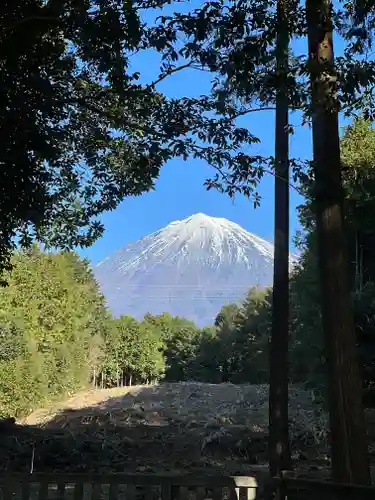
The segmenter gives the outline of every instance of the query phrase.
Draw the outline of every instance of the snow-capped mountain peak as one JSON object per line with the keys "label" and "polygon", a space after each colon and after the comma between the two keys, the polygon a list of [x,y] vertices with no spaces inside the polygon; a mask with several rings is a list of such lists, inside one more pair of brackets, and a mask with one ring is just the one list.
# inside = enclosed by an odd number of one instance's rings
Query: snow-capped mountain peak
{"label": "snow-capped mountain peak", "polygon": [[204,324],[213,320],[222,305],[226,302],[241,299],[249,287],[255,285],[266,286],[272,284],[273,244],[247,231],[237,224],[223,218],[210,217],[202,213],[197,213],[185,219],[172,222],[165,227],[126,246],[98,264],[93,270],[110,307],[115,315],[124,314],[131,314],[139,318],[147,312],[157,313],[168,312],[193,319],[199,324]]}

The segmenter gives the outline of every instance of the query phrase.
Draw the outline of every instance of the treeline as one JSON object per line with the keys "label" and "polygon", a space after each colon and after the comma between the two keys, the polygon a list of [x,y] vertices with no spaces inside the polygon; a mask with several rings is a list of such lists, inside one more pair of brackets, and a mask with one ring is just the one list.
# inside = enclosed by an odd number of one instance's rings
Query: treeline
{"label": "treeline", "polygon": [[127,315],[116,319],[110,316],[87,262],[71,252],[45,253],[34,247],[28,251],[16,252],[13,257],[13,270],[7,277],[9,286],[0,289],[0,416],[24,415],[54,399],[71,394],[90,385],[106,387],[149,383],[165,379],[171,381],[197,380],[216,383],[225,381],[242,382],[261,382],[267,380],[266,365],[269,312],[261,313],[267,293],[253,288],[242,306],[225,306],[217,317],[215,325],[201,329],[191,321],[164,313],[158,316],[147,314],[141,322]]}
{"label": "treeline", "polygon": [[105,307],[105,303],[88,263],[73,252],[45,253],[35,246],[29,250],[17,252],[12,257],[13,270],[6,277],[9,286],[0,289],[0,416],[18,416],[26,414],[56,398],[71,394],[90,385],[109,387],[133,384],[143,384],[163,379],[182,380],[193,376],[192,365],[202,341],[212,329],[199,329],[190,321],[165,314],[155,317],[148,315],[140,322],[129,316],[114,319]]}
{"label": "treeline", "polygon": [[[214,326],[201,329],[187,319],[171,316],[167,313],[158,316],[146,315],[142,322],[131,317],[111,318],[87,262],[71,252],[44,253],[36,246],[27,251],[18,252],[13,255],[13,270],[7,277],[9,285],[0,289],[0,416],[23,415],[56,398],[71,394],[90,385],[106,387],[148,383],[165,379],[171,381],[198,380],[217,383],[230,380],[237,382],[261,380],[258,367],[262,365],[257,350],[250,354],[255,345],[250,342],[255,333],[254,325],[249,326],[250,317],[256,317],[258,304],[262,304],[263,292],[252,290],[242,307],[228,306],[221,311]],[[239,332],[253,327],[252,335],[241,340]],[[243,330],[239,326],[239,322],[234,323],[234,313],[243,319]],[[247,344],[247,355],[241,342]],[[259,329],[265,328],[259,321]]]}

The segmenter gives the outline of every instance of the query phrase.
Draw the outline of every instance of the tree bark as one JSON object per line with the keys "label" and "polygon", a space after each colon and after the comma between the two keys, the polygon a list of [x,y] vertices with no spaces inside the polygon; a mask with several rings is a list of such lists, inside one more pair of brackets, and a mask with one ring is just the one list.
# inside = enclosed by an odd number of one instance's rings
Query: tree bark
{"label": "tree bark", "polygon": [[290,468],[290,453],[288,427],[288,351],[289,329],[289,147],[288,114],[288,94],[286,82],[288,67],[288,55],[289,39],[287,17],[287,4],[285,0],[279,0],[277,6],[278,33],[277,37],[276,58],[278,76],[280,84],[276,98],[275,143],[275,211],[274,234],[275,245],[274,256],[272,326],[270,349],[269,440],[269,450],[270,472],[273,476],[280,475],[281,471]]}
{"label": "tree bark", "polygon": [[343,206],[338,118],[338,105],[336,95],[336,82],[332,34],[331,5],[330,0],[306,0],[309,52],[309,60],[311,79],[313,144],[315,181],[314,202],[317,228],[322,306],[323,326],[329,372],[328,376],[330,424],[332,453],[332,473],[336,481],[352,483],[370,484],[364,413],[362,401],[362,385],[357,354],[353,311],[350,294],[347,253],[343,219]]}

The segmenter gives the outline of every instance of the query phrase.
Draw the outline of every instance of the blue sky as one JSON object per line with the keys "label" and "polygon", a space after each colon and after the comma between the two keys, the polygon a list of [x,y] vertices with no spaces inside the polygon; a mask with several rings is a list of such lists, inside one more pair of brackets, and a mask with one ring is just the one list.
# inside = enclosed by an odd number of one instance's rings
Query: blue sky
{"label": "blue sky", "polygon": [[[269,240],[273,240],[273,195],[274,179],[270,174],[266,176],[258,189],[262,197],[261,207],[254,210],[252,202],[241,196],[232,201],[225,195],[212,191],[207,192],[203,186],[204,180],[212,174],[211,168],[202,161],[194,160],[185,161],[178,159],[169,162],[162,170],[154,191],[135,198],[127,198],[115,211],[102,215],[106,230],[104,236],[88,249],[81,250],[80,253],[95,263],[128,243],[159,229],[176,219],[182,219],[199,212],[212,216],[224,217],[239,224],[249,231]],[[170,77],[159,85],[158,89],[171,97],[176,97],[201,94],[209,90],[210,75],[191,69],[187,69]],[[240,122],[262,141],[250,151],[255,154],[272,155],[274,146],[274,111],[255,112]],[[301,126],[298,114],[293,114],[290,120],[296,125],[295,134],[291,136],[291,158],[311,158],[311,129]],[[149,52],[133,57],[134,70],[141,71],[143,81],[152,81],[158,69],[158,60],[155,54]],[[291,234],[291,245],[293,250],[293,237],[298,227],[296,208],[303,200],[296,190],[290,188],[291,203],[290,210]],[[298,42],[299,49],[305,50],[305,42]]]}

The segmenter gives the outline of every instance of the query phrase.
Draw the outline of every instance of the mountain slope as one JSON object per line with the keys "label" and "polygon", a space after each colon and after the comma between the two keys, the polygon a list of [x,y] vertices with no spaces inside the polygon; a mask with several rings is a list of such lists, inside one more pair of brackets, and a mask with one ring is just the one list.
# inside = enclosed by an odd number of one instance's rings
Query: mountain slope
{"label": "mountain slope", "polygon": [[248,232],[238,225],[225,219],[210,217],[203,214],[196,214],[186,219],[173,222],[164,228],[154,233],[126,246],[94,267],[94,273],[114,315],[129,314],[141,319],[146,312],[157,314],[166,311],[173,315],[183,316],[193,320],[200,325],[211,323],[223,304],[242,299],[248,288],[254,285],[266,286],[272,284],[273,260],[273,244],[266,241]]}

